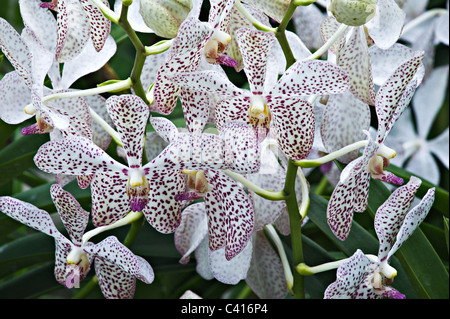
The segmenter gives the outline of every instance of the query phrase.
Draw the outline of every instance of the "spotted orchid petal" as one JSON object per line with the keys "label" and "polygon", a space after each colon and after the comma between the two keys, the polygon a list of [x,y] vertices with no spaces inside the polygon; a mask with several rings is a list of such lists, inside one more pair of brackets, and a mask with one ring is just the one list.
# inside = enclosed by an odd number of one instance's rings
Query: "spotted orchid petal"
{"label": "spotted orchid petal", "polygon": [[379,241],[379,247],[378,258],[380,262],[384,261],[388,256],[391,248],[414,199],[416,193],[421,184],[421,180],[413,176],[407,184],[396,189],[382,205],[377,210],[375,218],[374,225]]}
{"label": "spotted orchid petal", "polygon": [[146,57],[142,71],[141,76],[141,80],[144,90],[148,90],[150,87],[156,80],[157,75],[160,67],[168,60],[169,56],[169,51],[165,51],[158,54],[153,54]]}
{"label": "spotted orchid petal", "polygon": [[[99,8],[93,5],[87,0],[80,0],[82,8],[87,16],[90,27],[90,36],[96,51],[99,52],[103,47],[110,33],[111,29],[111,21],[103,15]],[[104,5],[109,8],[109,2],[106,0],[100,0]]]}
{"label": "spotted orchid petal", "polygon": [[315,123],[313,106],[309,103],[299,98],[277,97],[273,97],[269,103],[272,115],[271,125],[275,128],[280,149],[284,152],[286,156],[294,160],[299,160],[307,157],[313,144]]}
{"label": "spotted orchid petal", "polygon": [[106,107],[114,123],[121,138],[122,143],[127,156],[129,168],[133,168],[140,167],[142,162],[142,153],[144,140],[145,128],[149,113],[149,108],[141,98],[136,95],[128,95],[113,96],[107,99],[106,103]]}
{"label": "spotted orchid petal", "polygon": [[198,134],[202,132],[211,115],[211,109],[213,108],[214,100],[211,96],[192,90],[183,90],[180,95],[180,98],[184,116],[186,122],[186,126],[190,132]]}
{"label": "spotted orchid petal", "polygon": [[178,85],[186,89],[209,93],[217,94],[221,99],[225,99],[230,97],[234,97],[240,95],[245,94],[246,91],[235,86],[224,74],[214,71],[198,71],[200,72],[184,73],[176,75],[170,77],[170,79]]}
{"label": "spotted orchid petal", "polygon": [[96,172],[91,182],[92,202],[92,221],[95,227],[108,225],[126,216],[130,211],[130,201],[127,195],[126,186],[128,179],[128,175],[121,172],[111,173],[108,174]]}
{"label": "spotted orchid petal", "polygon": [[157,230],[162,233],[173,233],[179,225],[181,221],[181,216],[182,202],[175,199],[177,195],[185,192],[186,185],[184,172],[178,170],[153,170],[147,175],[149,184],[149,201],[142,211],[149,223]]}
{"label": "spotted orchid petal", "polygon": [[210,245],[210,250],[216,250],[225,245],[225,256],[227,260],[231,260],[243,250],[249,239],[254,225],[253,209],[252,205],[243,189],[237,185],[235,181],[219,171],[209,171],[206,175],[208,183],[213,189],[213,191],[208,192],[205,198],[205,202],[208,213],[208,218]]}
{"label": "spotted orchid petal", "polygon": [[174,234],[175,246],[182,256],[179,262],[185,264],[189,262],[190,256],[197,248],[208,233],[207,217],[204,203],[195,203],[185,208],[182,213],[180,225],[176,230]]}
{"label": "spotted orchid petal", "polygon": [[166,142],[169,143],[175,141],[179,134],[178,129],[169,119],[162,117],[150,117],[150,122],[152,126],[160,137]]}
{"label": "spotted orchid petal", "polygon": [[253,253],[251,263],[246,278],[246,282],[252,290],[259,298],[270,299],[281,299],[285,298],[288,292],[282,263],[278,255],[262,232],[256,232],[253,237]]}
{"label": "spotted orchid petal", "polygon": [[85,247],[85,250],[98,258],[105,260],[113,264],[129,274],[134,276],[144,282],[148,284],[152,283],[154,279],[153,269],[147,261],[141,257],[135,255],[114,236],[111,236],[94,245]]}
{"label": "spotted orchid petal", "polygon": [[75,0],[58,0],[57,27],[58,33],[56,52],[56,60],[61,63],[68,61],[78,55],[83,49],[90,37],[89,30],[89,21],[79,1]]}
{"label": "spotted orchid petal", "polygon": [[350,232],[354,212],[362,212],[366,209],[368,201],[368,195],[370,179],[370,172],[365,169],[370,159],[375,153],[378,147],[375,143],[369,142],[364,151],[363,156],[356,159],[349,163],[344,169],[341,174],[340,180],[336,186],[330,198],[327,208],[327,220],[330,227],[334,234],[341,240],[345,240]]}
{"label": "spotted orchid petal", "polygon": [[212,0],[211,3],[211,7],[208,18],[208,22],[210,23],[213,28],[217,28],[225,19],[229,14],[233,7],[236,0]]}
{"label": "spotted orchid petal", "polygon": [[329,285],[325,291],[324,295],[324,299],[349,299],[353,298],[354,294],[357,290],[361,282],[363,282],[367,275],[366,270],[369,265],[371,265],[371,261],[366,257],[362,251],[358,249],[355,253],[338,268],[336,275],[336,281]]}
{"label": "spotted orchid petal", "polygon": [[239,254],[231,259],[226,258],[226,248],[222,248],[214,251],[209,250],[209,264],[210,270],[213,276],[219,281],[228,284],[235,285],[240,281],[246,278],[247,273],[250,266],[251,259],[252,255],[252,243],[250,240]]}
{"label": "spotted orchid petal", "polygon": [[96,257],[94,264],[99,286],[102,292],[103,296],[107,299],[133,299],[135,291],[136,285],[136,278],[113,263]]}
{"label": "spotted orchid petal", "polygon": [[31,88],[33,83],[32,68],[32,56],[29,49],[27,45],[17,32],[7,21],[0,17],[0,47],[3,52],[18,73],[24,80],[27,86]]}
{"label": "spotted orchid petal", "polygon": [[159,156],[145,165],[143,169],[150,170],[154,168],[163,169],[193,170],[214,169],[229,169],[237,172],[241,172],[249,173],[258,171],[260,166],[259,157],[259,148],[256,142],[256,136],[253,130],[249,126],[242,123],[232,122],[228,122],[224,127],[219,135],[209,134],[205,133],[201,134],[195,134],[185,133],[179,134],[177,139],[170,144]]}
{"label": "spotted orchid petal", "polygon": [[24,110],[25,106],[31,103],[31,94],[30,90],[18,72],[14,71],[4,74],[4,76],[0,81],[0,118],[5,122],[9,124],[18,124],[32,117],[34,114],[27,114]]}
{"label": "spotted orchid petal", "polygon": [[226,123],[230,121],[235,121],[245,123],[249,123],[249,119],[248,112],[251,105],[251,95],[244,95],[242,96],[238,96],[227,99],[224,100],[217,105],[215,115],[215,123],[219,131]]}
{"label": "spotted orchid petal", "polygon": [[42,170],[49,173],[57,174],[80,175],[89,175],[104,172],[118,172],[127,171],[128,168],[112,159],[108,154],[99,147],[92,143],[89,139],[81,137],[74,137],[66,139],[51,141],[41,146],[34,158],[36,165]]}
{"label": "spotted orchid petal", "polygon": [[[88,105],[89,109],[91,109],[98,115],[107,123],[111,126],[114,124],[108,113],[105,107],[106,99],[100,95],[91,95],[93,96],[88,96],[82,97]],[[91,119],[92,141],[101,148],[105,150],[108,148],[112,139],[110,135],[104,130],[98,122]]]}
{"label": "spotted orchid petal", "polygon": [[417,85],[417,81],[413,81],[414,76],[423,58],[423,53],[418,51],[413,58],[400,65],[378,91],[376,97],[376,111],[378,119],[378,123],[377,142],[382,144],[390,128],[403,111],[398,109],[398,105],[402,110],[407,105],[412,96],[412,92],[415,87],[411,87],[410,84]]}
{"label": "spotted orchid petal", "polygon": [[59,215],[65,226],[73,243],[78,246],[81,246],[82,242],[82,237],[87,226],[89,219],[90,213],[84,210],[75,198],[68,192],[64,190],[61,186],[57,184],[53,184],[50,189],[50,193],[53,201],[58,211]]}
{"label": "spotted orchid petal", "polygon": [[151,107],[163,114],[170,114],[176,105],[177,98],[180,94],[181,88],[172,82],[168,77],[172,75],[195,70],[199,63],[200,59],[200,51],[204,44],[205,40],[211,32],[210,27],[194,18],[187,18],[180,26],[178,34],[173,43],[169,52],[169,58],[160,68],[157,75],[153,92],[154,96],[154,101]]}
{"label": "spotted orchid petal", "polygon": [[[345,146],[364,139],[366,137],[362,130],[369,130],[370,124],[370,111],[368,105],[355,97],[350,91],[345,93],[336,95],[331,95],[323,112],[323,117],[321,123],[320,130],[322,141],[326,151],[330,153],[339,150]],[[360,155],[358,150],[347,154],[338,158],[339,162],[348,163],[355,159]]]}
{"label": "spotted orchid petal", "polygon": [[[381,87],[395,71],[398,68],[407,61],[413,59],[419,52],[399,43],[396,43],[388,49],[383,50],[376,46],[371,46],[369,49],[370,58],[372,69],[373,80],[375,84]],[[425,72],[423,64],[420,64],[414,76],[417,81],[417,85],[421,84],[422,80],[424,77]]]}
{"label": "spotted orchid petal", "polygon": [[308,6],[300,7],[295,10],[293,17],[293,21],[295,28],[296,32],[306,45],[308,49],[315,49],[319,48],[323,44],[320,33],[321,29],[321,23],[326,17],[320,10],[317,6],[313,5]]}
{"label": "spotted orchid petal", "polygon": [[273,33],[254,30],[247,28],[240,28],[235,35],[243,58],[244,70],[247,76],[249,83],[251,92],[258,95],[264,93],[264,86],[266,75],[267,58],[272,47],[275,43],[276,39]]}
{"label": "spotted orchid petal", "polygon": [[366,37],[362,27],[353,27],[349,32],[347,40],[337,55],[337,65],[347,72],[350,78],[350,91],[360,100],[370,105],[374,105],[375,101],[375,89],[372,78],[372,72]]}
{"label": "spotted orchid petal", "polygon": [[0,211],[4,213],[8,216],[20,222],[21,223],[46,234],[52,237],[57,238],[61,240],[64,236],[59,232],[54,223],[48,212],[40,209],[29,203],[7,196],[2,196],[4,197],[0,197]]}
{"label": "spotted orchid petal", "polygon": [[398,6],[395,1],[389,0],[377,0],[375,16],[369,21],[366,24],[367,29],[370,36],[378,47],[382,49],[387,49],[395,43],[400,37],[404,25],[406,14]]}
{"label": "spotted orchid petal", "polygon": [[295,63],[285,72],[269,95],[276,96],[283,95],[295,96],[321,94],[336,94],[344,92],[349,89],[349,79],[347,74],[343,70],[329,62],[323,61],[309,60],[307,61],[299,61]]}
{"label": "spotted orchid petal", "polygon": [[415,230],[422,222],[425,218],[433,205],[435,193],[435,189],[431,187],[427,192],[418,205],[413,208],[405,217],[396,237],[395,243],[392,247],[387,257],[388,260],[412,234]]}

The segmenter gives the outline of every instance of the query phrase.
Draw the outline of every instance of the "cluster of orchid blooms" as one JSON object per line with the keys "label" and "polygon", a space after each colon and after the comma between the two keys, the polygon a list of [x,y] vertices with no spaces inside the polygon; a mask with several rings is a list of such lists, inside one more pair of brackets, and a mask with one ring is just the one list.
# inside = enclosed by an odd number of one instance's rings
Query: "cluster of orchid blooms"
{"label": "cluster of orchid blooms", "polygon": [[[411,117],[410,102],[419,116],[419,133],[423,142],[433,121],[420,119],[424,106],[419,99],[424,86],[438,90],[432,83],[447,80],[448,66],[435,74],[427,71],[432,62],[423,41],[448,43],[448,10],[440,10],[418,24],[414,18],[422,13],[411,1],[378,0],[356,1],[289,1],[211,0],[208,21],[199,21],[203,1],[116,0],[113,8],[104,0],[18,0],[24,27],[20,34],[4,19],[0,18],[0,48],[16,70],[6,74],[0,82],[0,118],[7,123],[19,124],[35,116],[36,124],[23,128],[22,134],[50,134],[50,141],[42,145],[34,158],[37,168],[56,177],[50,193],[71,240],[58,231],[48,212],[12,197],[0,196],[0,211],[26,225],[55,238],[56,248],[55,276],[58,282],[71,289],[86,276],[93,262],[100,287],[106,298],[133,298],[137,278],[150,285],[154,278],[152,267],[112,235],[96,244],[90,241],[96,234],[130,223],[144,216],[147,222],[159,232],[174,235],[176,247],[182,256],[179,263],[187,263],[194,253],[198,272],[203,277],[234,285],[243,279],[260,298],[284,298],[293,285],[292,271],[277,234],[290,235],[293,214],[303,223],[307,222],[308,186],[305,175],[308,168],[327,165],[335,159],[346,165],[336,183],[326,211],[329,226],[337,238],[345,240],[350,232],[354,212],[366,211],[370,179],[375,179],[399,186],[375,214],[375,230],[380,243],[378,256],[366,255],[359,250],[348,259],[313,267],[300,264],[294,270],[305,276],[337,267],[337,279],[325,291],[324,298],[405,298],[389,285],[398,272],[389,264],[389,259],[425,218],[434,201],[434,189],[430,189],[417,205],[411,207],[421,180],[414,176],[407,182],[385,169],[397,154],[387,139],[388,135],[399,136],[397,146],[411,142],[394,129],[403,116]],[[76,80],[101,68],[116,53],[116,45],[110,34],[112,22],[122,26],[139,50],[131,77],[125,80],[111,80],[93,89],[79,90],[70,88]],[[91,188],[93,209],[88,213],[63,186],[76,178],[80,188]],[[448,128],[443,135],[427,144],[425,161],[434,153],[448,168],[448,156],[442,146],[448,143]],[[136,32],[152,33],[167,39],[147,47],[134,38]],[[223,66],[233,71],[245,73],[249,86],[241,89],[230,81]],[[180,101],[187,128],[178,128],[167,117]],[[288,174],[295,176],[292,185],[295,213],[289,205],[286,184]],[[292,18],[299,33],[272,28],[274,21],[281,26]],[[119,163],[105,151],[112,142],[117,144],[117,152],[125,161]],[[378,128],[371,128],[371,108],[375,110]],[[430,38],[414,36],[423,26]],[[437,108],[444,93],[435,92]],[[89,219],[96,228],[85,233]],[[401,36],[412,45],[400,44]],[[131,88],[130,94],[114,94]],[[417,135],[411,128],[409,137]]]}

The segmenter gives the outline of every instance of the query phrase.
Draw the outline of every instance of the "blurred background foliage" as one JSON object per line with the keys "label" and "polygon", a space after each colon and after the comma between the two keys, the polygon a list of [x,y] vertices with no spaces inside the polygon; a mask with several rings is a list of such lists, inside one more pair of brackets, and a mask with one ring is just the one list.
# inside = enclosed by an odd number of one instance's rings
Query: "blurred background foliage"
{"label": "blurred background foliage", "polygon": [[[94,271],[81,283],[81,288],[69,290],[56,283],[53,273],[55,248],[53,239],[0,214],[0,298],[104,298],[92,278]],[[410,298],[448,298],[448,211],[449,172],[441,165],[442,176],[434,206],[426,220],[395,256],[392,263],[399,273],[392,285]],[[150,286],[138,281],[135,298],[179,298],[184,291],[190,289],[205,298],[256,298],[243,280],[236,286],[225,285],[215,280],[204,280],[195,271],[195,257],[186,265],[178,264],[180,256],[174,245],[173,235],[160,234],[145,222],[131,249],[134,253],[147,259],[155,270],[155,280]],[[383,183],[372,180],[368,212],[355,215],[355,220],[349,238],[343,242],[336,239],[329,229],[325,216],[327,200],[332,191],[331,185],[321,188],[320,195],[315,194],[322,179],[321,172],[317,169],[308,176],[311,187],[311,202],[308,214],[310,222],[305,225],[303,233],[304,253],[307,264],[314,265],[352,255],[359,248],[366,253],[377,254],[378,244],[373,228],[373,217],[379,205],[389,196],[390,192]],[[34,166],[33,157],[38,148],[49,139],[47,135],[21,136],[20,128],[33,124],[34,118],[18,125],[10,125],[0,121],[0,196],[9,195],[30,203],[55,215],[56,211],[51,199],[49,191],[51,184]],[[102,69],[77,81],[73,86],[81,89],[94,87],[101,82],[112,79],[125,79],[130,75],[135,53],[134,48],[121,28],[112,24],[112,34],[118,45],[117,53]],[[337,278],[334,270],[305,278],[305,287],[310,298],[322,298],[324,289]],[[4,18],[20,32],[23,26],[17,0],[1,0],[0,17]],[[448,93],[429,137],[438,136],[449,124],[449,99]],[[64,188],[73,194],[88,212],[91,206],[89,188],[82,191],[74,181]],[[449,64],[449,48],[439,43],[436,47],[436,66]],[[231,81],[241,87],[247,85],[244,72],[236,73],[233,69],[224,67]],[[129,226],[95,236],[92,241],[97,242],[109,235],[116,235],[121,242],[126,236]],[[174,112],[167,116],[178,126],[184,126],[183,114],[179,104]],[[0,53],[0,78],[13,69],[7,59]],[[150,45],[162,39],[152,34],[139,34],[144,45]],[[428,8],[446,7],[446,0],[430,0]],[[107,152],[117,160],[122,161],[115,151],[116,146],[113,141]],[[207,20],[209,1],[205,1],[200,20]],[[289,258],[289,237],[281,236]],[[55,222],[63,234],[67,234],[60,221],[55,217]],[[409,179],[409,173],[394,167],[397,173]],[[424,183],[419,192],[422,196],[431,185]],[[288,29],[295,30],[291,22]],[[112,6],[115,0],[109,0]]]}

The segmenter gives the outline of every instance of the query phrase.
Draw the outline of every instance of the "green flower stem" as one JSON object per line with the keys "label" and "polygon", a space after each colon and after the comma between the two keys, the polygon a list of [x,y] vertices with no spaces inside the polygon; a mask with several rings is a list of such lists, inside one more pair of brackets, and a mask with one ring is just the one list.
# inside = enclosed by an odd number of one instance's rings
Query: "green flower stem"
{"label": "green flower stem", "polygon": [[307,168],[311,168],[316,167],[334,160],[339,157],[348,153],[355,150],[359,150],[361,148],[366,146],[368,142],[367,140],[362,140],[348,145],[341,149],[316,159],[307,159],[294,161],[294,164],[300,167]]}
{"label": "green flower stem", "polygon": [[98,288],[98,279],[96,275],[94,275],[89,282],[88,282],[81,288],[78,291],[72,298],[73,299],[81,299],[86,298],[97,286]]}
{"label": "green flower stem", "polygon": [[162,53],[170,48],[173,42],[173,38],[172,40],[164,40],[154,44],[151,46],[149,46],[145,47],[145,52],[146,56],[151,55]]}
{"label": "green flower stem", "polygon": [[293,1],[296,6],[308,6],[312,4],[318,0],[295,0]]}
{"label": "green flower stem", "polygon": [[308,57],[307,57],[303,60],[308,60],[317,59],[321,57],[325,52],[327,52],[330,47],[339,39],[344,35],[346,30],[347,30],[348,26],[344,24],[341,24],[338,29],[328,41],[312,54]]}
{"label": "green flower stem", "polygon": [[91,108],[89,106],[89,110],[92,118],[93,119],[110,135],[116,143],[118,145],[122,147],[123,147],[123,145],[120,136],[117,131],[116,131],[102,118]]}
{"label": "green flower stem", "polygon": [[275,200],[283,200],[287,197],[282,193],[284,192],[277,192],[269,190],[264,189],[253,183],[248,180],[241,175],[237,173],[233,172],[229,170],[223,170],[224,173],[236,181],[242,184],[250,190],[254,192],[258,195],[266,199],[277,201]]}
{"label": "green flower stem", "polygon": [[237,10],[257,29],[261,31],[276,32],[276,29],[274,28],[269,27],[263,24],[259,21],[254,18],[241,3],[239,0],[237,0],[234,5]]}
{"label": "green flower stem", "polygon": [[[320,265],[314,266],[309,266],[304,263],[300,263],[295,267],[296,271],[300,273],[305,276],[313,275],[319,273],[331,270],[336,269],[349,259],[350,258],[344,258],[346,259],[336,260],[338,261],[328,262]],[[369,254],[364,255],[370,260],[375,263],[378,263],[378,257],[374,255],[370,254]]]}
{"label": "green flower stem", "polygon": [[[291,240],[292,252],[292,260],[294,266],[304,262],[302,241],[301,234],[301,218],[299,214],[299,209],[295,192],[295,184],[298,168],[295,164],[295,162],[289,159],[287,167],[286,177],[283,192],[286,196],[285,202],[286,204],[290,221]],[[296,62],[286,37],[285,30],[297,6],[292,0],[279,26],[275,35],[284,53],[286,61],[286,69]],[[299,272],[293,272],[293,281],[292,290],[294,298],[305,299],[304,288],[304,278]]]}
{"label": "green flower stem", "polygon": [[301,204],[299,209],[299,213],[302,221],[305,218],[309,207],[310,202],[309,193],[309,186],[307,181],[301,169],[297,169],[297,177],[300,181],[301,188],[302,194],[302,199]]}
{"label": "green flower stem", "polygon": [[127,34],[129,38],[136,50],[136,54],[134,63],[130,78],[133,84],[132,87],[136,95],[143,99],[148,105],[149,103],[146,97],[146,93],[144,89],[140,78],[146,57],[146,49],[137,35],[129,23],[127,19],[128,10],[128,6],[123,5],[118,25],[119,24]]}

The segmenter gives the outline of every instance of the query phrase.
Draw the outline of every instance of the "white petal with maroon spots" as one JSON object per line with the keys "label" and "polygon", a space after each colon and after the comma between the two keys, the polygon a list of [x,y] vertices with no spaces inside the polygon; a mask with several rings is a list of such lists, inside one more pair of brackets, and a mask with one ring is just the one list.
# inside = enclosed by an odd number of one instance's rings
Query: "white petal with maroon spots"
{"label": "white petal with maroon spots", "polygon": [[[111,29],[111,21],[103,15],[99,8],[90,4],[89,0],[80,0],[83,9],[88,19],[90,27],[90,36],[97,52],[99,52],[103,47],[108,36],[109,36]],[[109,2],[106,0],[100,0],[104,5],[109,8]]]}
{"label": "white petal with maroon spots", "polygon": [[31,99],[30,90],[18,72],[13,71],[4,75],[4,76],[0,81],[0,118],[8,124],[18,124],[32,117],[34,115],[30,115],[24,112],[24,107],[31,103]]}
{"label": "white petal with maroon spots", "polygon": [[[330,96],[323,112],[323,116],[320,128],[322,141],[327,152],[331,153],[355,142],[365,139],[365,135],[362,130],[369,130],[371,116],[369,106],[355,97],[350,91],[344,93]],[[338,158],[338,160],[344,163],[348,163],[358,157],[360,151],[356,150]]]}
{"label": "white petal with maroon spots", "polygon": [[209,13],[208,20],[211,25],[213,28],[217,28],[226,18],[229,14],[236,0],[214,0],[209,2],[211,2],[211,8]]}
{"label": "white petal with maroon spots", "polygon": [[142,162],[142,154],[144,139],[145,129],[149,114],[149,108],[141,98],[134,95],[125,94],[118,96],[112,96],[106,100],[106,107],[114,123],[121,138],[122,143],[128,159],[128,164],[131,168],[136,167],[140,167]]}
{"label": "white petal with maroon spots", "polygon": [[269,107],[272,113],[272,120],[271,125],[276,129],[277,139],[280,148],[287,157],[294,160],[299,160],[307,157],[313,144],[315,123],[314,112],[313,106],[309,103],[299,98],[283,97],[279,98],[275,97],[270,100]]}
{"label": "white petal with maroon spots", "polygon": [[255,30],[248,28],[242,28],[236,32],[235,35],[243,58],[244,68],[251,90],[253,94],[263,94],[266,75],[266,66],[269,53],[276,40],[275,35],[270,32],[266,32]]}
{"label": "white petal with maroon spots", "polygon": [[390,124],[392,118],[395,114],[396,108],[403,96],[414,76],[423,58],[423,53],[418,51],[414,57],[400,65],[378,91],[376,97],[376,111],[378,119],[377,143],[382,143],[387,135],[387,128]]}
{"label": "white petal with maroon spots", "polygon": [[110,236],[99,243],[95,245],[85,248],[86,251],[92,253],[97,257],[112,263],[126,272],[134,276],[149,285],[154,279],[154,275],[153,270],[148,262],[141,257],[135,255],[114,236]]}
{"label": "white petal with maroon spots", "polygon": [[337,66],[325,61],[307,60],[309,61],[299,61],[293,64],[284,74],[280,79],[275,87],[269,94],[273,96],[285,95],[294,96],[321,94],[336,94],[344,92],[349,88],[350,81],[347,73]]}
{"label": "white petal with maroon spots", "polygon": [[363,27],[352,27],[349,33],[348,39],[337,56],[337,64],[350,76],[350,91],[362,101],[370,105],[374,105],[375,101],[375,88],[373,83],[370,59],[366,38]]}
{"label": "white petal with maroon spots", "polygon": [[128,180],[128,176],[121,172],[120,172],[106,174],[96,173],[91,183],[92,201],[92,222],[96,227],[110,224],[124,217],[131,210],[128,196],[126,192],[126,184]]}
{"label": "white petal with maroon spots", "polygon": [[184,116],[186,122],[186,126],[191,133],[195,133],[200,134],[203,130],[211,115],[211,110],[215,101],[209,94],[202,93],[197,91],[184,89],[180,94],[180,98]]}
{"label": "white petal with maroon spots", "polygon": [[257,0],[259,1],[251,0],[246,0],[242,1],[262,11],[270,17],[277,21],[277,22],[281,22],[289,6],[290,0]]}
{"label": "white petal with maroon spots", "polygon": [[150,224],[157,230],[162,233],[173,233],[179,225],[181,220],[181,214],[182,202],[175,200],[175,196],[185,192],[186,185],[185,182],[185,176],[183,172],[179,170],[153,170],[148,174],[146,176],[150,187],[149,194],[149,202],[142,211]]}
{"label": "white petal with maroon spots", "polygon": [[7,21],[0,17],[0,48],[11,63],[18,73],[24,80],[27,85],[31,88],[32,82],[32,56],[27,45],[26,44],[17,32]]}
{"label": "white petal with maroon spots", "polygon": [[191,254],[196,250],[200,243],[208,234],[208,226],[205,207],[205,203],[195,203],[185,208],[181,215],[181,221],[179,226],[174,233],[175,246],[182,256],[179,261],[180,263],[185,264],[189,262]]}
{"label": "white petal with maroon spots", "polygon": [[246,277],[246,282],[252,290],[259,298],[266,299],[284,299],[288,293],[287,286],[282,263],[277,253],[267,239],[263,232],[258,232],[253,235],[253,252],[250,267]]}
{"label": "white petal with maroon spots", "polygon": [[178,135],[178,130],[176,126],[168,119],[163,117],[150,117],[150,122],[152,126],[155,130],[158,135],[166,142],[169,143],[175,140]]}
{"label": "white petal with maroon spots", "polygon": [[78,246],[81,246],[82,242],[82,237],[87,226],[89,218],[90,213],[84,210],[75,198],[68,192],[64,190],[61,186],[57,184],[53,184],[50,189],[51,196],[56,208],[57,208],[60,217],[63,222],[65,227],[68,232],[73,243]]}
{"label": "white petal with maroon spots", "polygon": [[236,121],[249,124],[249,119],[248,112],[251,104],[251,100],[250,95],[242,95],[223,100],[223,101],[217,104],[215,115],[215,123],[219,131],[226,123],[230,121]]}
{"label": "white petal with maroon spots", "polygon": [[58,3],[58,11],[57,18],[58,34],[56,52],[56,60],[61,63],[65,62],[73,58],[81,52],[89,39],[89,21],[82,8],[81,4],[76,0],[60,0]]}
{"label": "white petal with maroon spots", "polygon": [[[321,22],[320,29],[320,33],[324,44],[325,43],[336,33],[336,32],[341,24],[333,17],[335,16],[328,16]],[[329,51],[336,55],[344,44],[345,42],[345,38],[343,34],[330,48]]]}
{"label": "white petal with maroon spots", "polygon": [[412,234],[420,224],[424,220],[432,206],[434,201],[435,192],[435,188],[430,188],[427,192],[418,205],[413,208],[405,217],[396,237],[396,240],[387,257],[388,260]]}
{"label": "white petal with maroon spots", "polygon": [[36,165],[42,170],[49,173],[57,174],[80,175],[87,175],[104,172],[120,172],[129,168],[113,159],[99,147],[94,144],[88,139],[80,137],[78,138],[69,138],[61,140],[51,141],[41,146],[34,158]]}
{"label": "white petal with maroon spots", "polygon": [[336,281],[329,285],[325,291],[324,295],[324,299],[349,299],[353,298],[358,288],[365,279],[367,275],[367,268],[372,262],[366,257],[362,251],[358,249],[354,254],[339,267],[336,273]]}
{"label": "white petal with maroon spots", "polygon": [[95,271],[98,279],[98,283],[103,294],[106,299],[133,299],[135,291],[136,285],[136,278],[132,275],[123,270],[119,267],[109,261],[97,258],[95,260]]}

